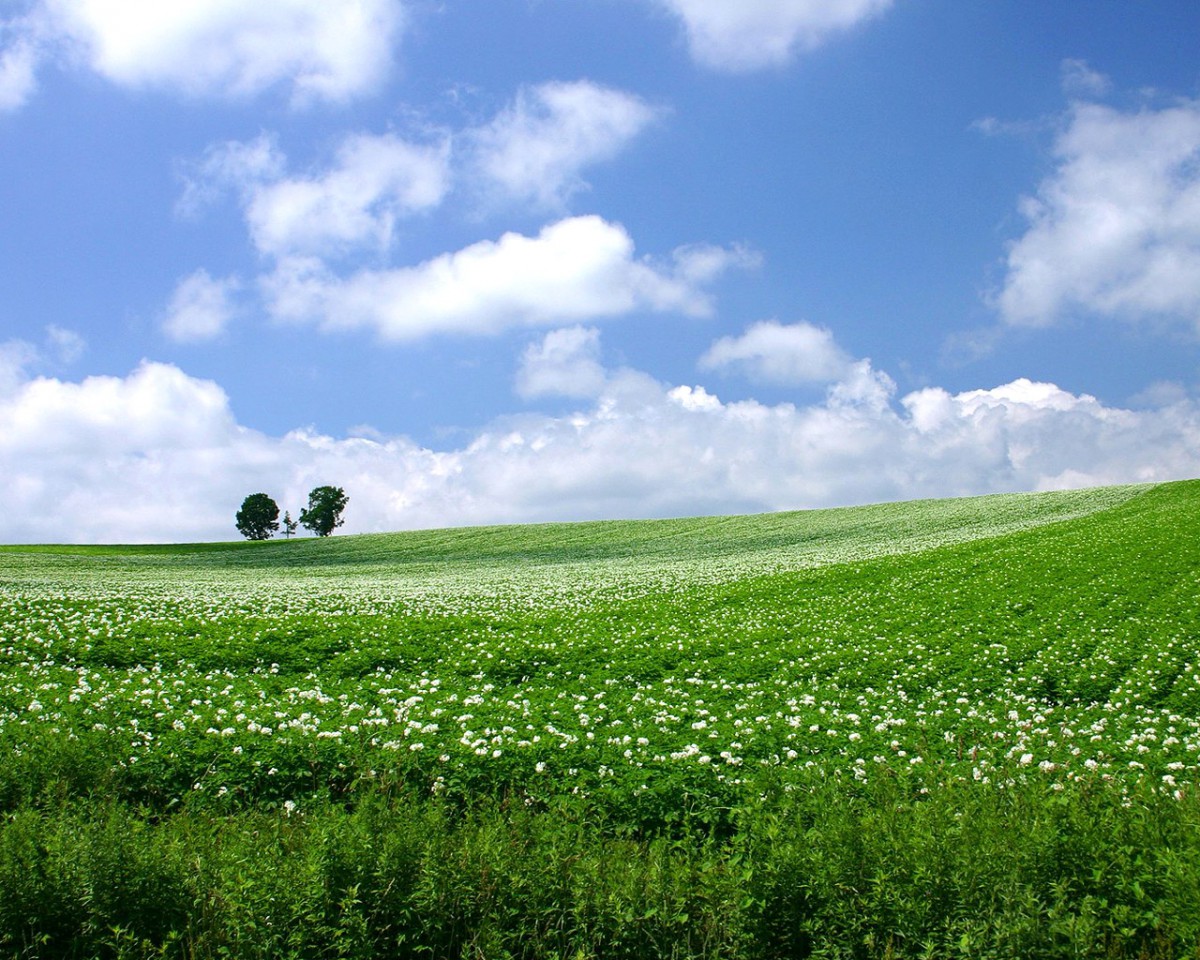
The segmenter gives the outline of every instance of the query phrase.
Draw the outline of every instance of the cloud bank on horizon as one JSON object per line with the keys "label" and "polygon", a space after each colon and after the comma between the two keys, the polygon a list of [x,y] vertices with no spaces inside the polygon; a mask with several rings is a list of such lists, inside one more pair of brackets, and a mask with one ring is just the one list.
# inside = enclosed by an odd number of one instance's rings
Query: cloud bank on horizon
{"label": "cloud bank on horizon", "polygon": [[332,437],[302,429],[274,438],[239,424],[221,387],[165,364],[147,362],[125,377],[90,377],[78,383],[42,378],[25,382],[0,402],[0,461],[6,463],[13,509],[5,522],[8,538],[17,542],[224,539],[230,511],[248,491],[269,490],[281,505],[297,511],[310,489],[333,477],[353,495],[346,533],[471,524],[714,514],[1165,480],[1196,473],[1200,440],[1200,405],[1190,400],[1139,413],[1107,407],[1092,397],[1025,380],[955,395],[935,386],[912,392],[892,404],[894,384],[860,360],[829,385],[823,402],[804,407],[748,401],[725,402],[702,386],[664,384],[638,370],[601,368],[595,361],[595,331],[553,331],[525,355],[520,374],[526,392],[590,393],[586,402],[562,417],[529,414],[499,418],[458,449],[435,451],[404,438]]}
{"label": "cloud bank on horizon", "polygon": [[[112,0],[23,0],[0,17],[0,160],[13,187],[0,287],[8,335],[0,338],[0,467],[8,482],[0,542],[230,540],[233,514],[246,493],[264,490],[295,513],[313,485],[335,482],[350,494],[346,533],[480,523],[731,513],[1200,476],[1200,409],[1195,372],[1200,324],[1200,100],[1189,95],[1200,78],[1182,48],[1173,73],[1160,41],[1200,15],[1182,2],[1138,26],[1149,54],[1079,0],[1039,14],[1092,24],[1079,50],[1048,51],[1040,82],[1026,70],[1012,108],[1004,74],[961,82],[930,103],[928,81],[952,83],[963,62],[923,56],[913,37],[935,25],[967,43],[980,15],[885,0],[621,0],[589,12],[498,3],[486,23],[396,0],[131,3]],[[677,55],[654,70],[615,44],[621,38]],[[934,359],[964,335],[983,345],[967,364]],[[39,146],[74,138],[95,148],[40,161]],[[68,230],[70,260],[49,260]]]}

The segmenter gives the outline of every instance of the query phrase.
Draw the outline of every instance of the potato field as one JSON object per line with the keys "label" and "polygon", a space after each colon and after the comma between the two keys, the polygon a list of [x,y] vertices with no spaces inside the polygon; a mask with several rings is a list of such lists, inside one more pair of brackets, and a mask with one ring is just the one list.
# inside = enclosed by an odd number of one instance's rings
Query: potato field
{"label": "potato field", "polygon": [[484,528],[270,542],[166,546],[0,547],[0,957],[461,957],[577,960],[652,957],[1200,957],[1200,481],[736,517]]}

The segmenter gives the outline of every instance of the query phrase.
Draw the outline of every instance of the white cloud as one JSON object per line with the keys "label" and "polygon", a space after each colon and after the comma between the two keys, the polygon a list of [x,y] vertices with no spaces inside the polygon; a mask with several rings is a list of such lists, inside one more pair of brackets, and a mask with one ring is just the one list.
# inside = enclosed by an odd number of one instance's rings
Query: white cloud
{"label": "white cloud", "polygon": [[383,252],[392,244],[397,219],[439,206],[450,187],[449,145],[412,143],[392,135],[351,134],[343,138],[330,165],[308,176],[287,174],[287,158],[266,134],[248,142],[226,142],[210,146],[203,159],[184,175],[185,187],[177,208],[181,215],[192,216],[230,189],[239,196],[252,240],[260,253],[278,257],[301,254],[332,257],[367,247]]}
{"label": "white cloud", "polygon": [[16,339],[0,342],[0,397],[11,394],[28,382],[36,371],[61,369],[77,362],[86,350],[86,341],[77,332],[51,324],[45,330],[44,342],[41,346],[21,339]]}
{"label": "white cloud", "polygon": [[869,359],[862,359],[851,363],[843,376],[828,390],[828,405],[834,409],[856,407],[882,412],[887,410],[896,390],[896,385],[890,376],[884,372],[874,369]]}
{"label": "white cloud", "polygon": [[551,331],[539,343],[529,345],[523,353],[516,380],[516,388],[519,395],[527,398],[549,395],[572,397],[595,397],[603,390],[607,375],[600,361],[600,339],[598,329],[577,326]]}
{"label": "white cloud", "polygon": [[214,339],[222,334],[237,312],[231,296],[241,287],[240,281],[233,277],[218,280],[213,278],[204,269],[199,269],[180,282],[173,295],[163,321],[163,330],[170,339],[180,342],[195,342]]}
{"label": "white cloud", "polygon": [[466,132],[463,138],[468,146],[474,171],[488,189],[509,199],[534,202],[545,207],[560,207],[570,195],[585,186],[579,174],[586,167],[613,157],[654,120],[657,112],[636,96],[586,81],[546,83],[521,89],[513,102],[489,124]]}
{"label": "white cloud", "polygon": [[773,320],[756,323],[740,336],[721,338],[700,358],[701,369],[734,369],[757,381],[789,385],[830,382],[841,378],[849,369],[853,361],[836,343],[830,330],[805,323],[786,325]]}
{"label": "white cloud", "polygon": [[[752,251],[701,244],[678,248],[667,264],[634,258],[632,241],[622,228],[595,217],[568,218],[547,226],[534,238],[511,233],[412,266],[364,269],[346,276],[346,259],[365,250],[388,254],[400,219],[437,208],[451,191],[469,181],[485,195],[555,205],[583,184],[578,175],[584,167],[612,156],[652,119],[655,112],[631,95],[582,81],[546,84],[520,91],[513,105],[486,126],[441,135],[437,142],[413,143],[391,134],[351,134],[342,139],[331,162],[305,174],[290,173],[288,160],[270,135],[210,145],[200,161],[183,170],[184,189],[176,212],[191,217],[229,192],[237,196],[256,250],[273,261],[271,271],[258,279],[268,310],[279,319],[315,323],[323,329],[372,328],[386,339],[407,340],[438,332],[491,332],[513,326],[552,326],[645,310],[705,314],[712,308],[705,288],[730,266],[750,266],[758,260]],[[201,327],[172,324],[180,331]]]}
{"label": "white cloud", "polygon": [[830,330],[805,323],[785,325],[772,320],[751,325],[741,336],[720,338],[699,360],[700,369],[722,370],[731,368],[739,371],[754,381],[786,385],[827,384],[827,405],[831,408],[863,407],[881,411],[887,410],[896,391],[896,383],[885,373],[874,369],[869,359],[854,359],[837,344]]}
{"label": "white cloud", "polygon": [[634,96],[585,81],[569,83],[549,83],[520,90],[513,103],[487,124],[440,136],[435,142],[413,143],[391,134],[352,133],[342,139],[331,162],[307,174],[289,174],[287,159],[269,135],[251,141],[214,144],[184,176],[185,188],[177,208],[182,215],[192,215],[228,190],[239,196],[253,241],[260,252],[275,257],[298,255],[330,257],[364,247],[389,248],[398,219],[438,207],[453,189],[467,185],[490,202],[498,200],[527,202],[542,207],[559,208],[573,192],[586,186],[580,171],[614,156],[655,117],[655,111]]}
{"label": "white cloud", "polygon": [[180,165],[184,189],[175,210],[182,217],[196,216],[207,206],[229,191],[239,194],[244,204],[248,204],[263,185],[283,179],[288,161],[271,136],[264,134],[252,141],[226,141],[209,145],[199,163]]}
{"label": "white cloud", "polygon": [[[1200,474],[1200,404],[1184,399],[1160,409],[1132,412],[1029,380],[954,395],[935,387],[909,394],[896,406],[828,401],[805,407],[722,401],[702,386],[668,386],[633,370],[609,372],[599,395],[566,417],[530,415],[498,419],[459,449],[437,452],[403,439],[333,438],[302,430],[275,438],[239,426],[220,387],[167,365],[146,363],[125,378],[90,377],[78,383],[43,378],[26,381],[0,400],[0,462],[10,506],[0,518],[0,542],[233,539],[233,514],[248,491],[266,490],[294,514],[313,485],[336,482],[349,492],[346,533],[471,523],[727,513],[1188,477]],[[586,330],[579,338],[584,355],[590,348]]]}
{"label": "white cloud", "polygon": [[80,359],[86,350],[86,341],[81,335],[74,331],[54,325],[46,327],[46,338],[52,354],[58,363],[69,365]]}
{"label": "white cloud", "polygon": [[44,33],[88,67],[118,85],[179,90],[192,95],[243,96],[256,94],[278,84],[289,85],[294,102],[343,101],[375,91],[390,70],[392,53],[404,23],[404,11],[398,0],[256,0],[252,4],[237,0],[40,0],[32,12]]}
{"label": "white cloud", "polygon": [[1072,97],[1101,97],[1109,91],[1111,83],[1108,77],[1092,69],[1083,59],[1065,59],[1061,65],[1062,86],[1065,92]]}
{"label": "white cloud", "polygon": [[998,485],[1016,482],[1021,488],[1038,489],[1184,478],[1200,473],[1200,458],[1188,447],[1200,439],[1200,408],[1192,401],[1157,410],[1135,412],[1106,406],[1091,396],[1070,394],[1053,385],[1021,379],[991,390],[968,391],[954,396],[936,387],[918,391],[902,399],[930,466],[942,474],[941,482],[967,488],[980,471],[995,470]]}
{"label": "white cloud", "polygon": [[449,188],[446,145],[422,145],[409,143],[391,135],[359,135],[348,136],[339,147],[334,166],[311,178],[284,178],[254,186],[245,211],[254,243],[261,252],[277,256],[299,253],[330,254],[370,245],[384,251],[391,245],[396,218],[438,206]]}
{"label": "white cloud", "polygon": [[0,21],[0,112],[14,110],[22,106],[32,95],[36,87],[36,70],[40,56],[35,34],[24,20]]}
{"label": "white cloud", "polygon": [[145,362],[128,377],[91,376],[78,383],[43,377],[28,381],[16,402],[5,406],[3,413],[4,431],[12,444],[18,444],[32,457],[40,452],[71,456],[82,450],[103,460],[105,449],[115,456],[152,451],[192,450],[225,441],[234,425],[224,392],[215,383],[189,378],[173,366]]}
{"label": "white cloud", "polygon": [[888,9],[893,0],[706,0],[655,0],[684,21],[693,58],[705,66],[728,71],[744,71],[780,65],[788,60],[796,50],[807,51],[818,46],[828,38]]}
{"label": "white cloud", "polygon": [[995,302],[1006,323],[1042,327],[1068,317],[1090,314],[1136,321],[1149,319],[1187,324],[1200,331],[1200,101],[1182,101],[1171,107],[1125,112],[1093,102],[1075,102],[1055,145],[1056,169],[1020,207],[1030,226],[1008,251],[1006,277]]}
{"label": "white cloud", "polygon": [[39,353],[35,346],[23,340],[11,340],[0,343],[0,397],[5,397],[11,394],[28,380],[28,370],[38,361]]}
{"label": "white cloud", "polygon": [[554,326],[617,316],[640,310],[702,316],[711,312],[710,297],[693,278],[696,259],[705,260],[704,280],[716,276],[718,263],[725,268],[746,264],[748,256],[740,250],[685,248],[672,264],[659,264],[635,257],[633,241],[623,228],[592,215],[565,219],[544,227],[535,238],[508,232],[498,240],[481,242],[411,267],[361,271],[346,278],[337,277],[319,261],[308,257],[286,259],[261,283],[269,310],[279,320],[314,323],[325,329],[374,329],[384,340],[403,341],[439,333],[487,334],[514,327]]}
{"label": "white cloud", "polygon": [[173,367],[147,363],[126,378],[90,377],[78,384],[43,378],[32,380],[0,405],[0,459],[18,504],[32,512],[0,522],[0,540],[167,540],[198,536],[224,538],[215,504],[233,493],[233,484],[253,479],[254,436],[236,426],[223,391],[214,384],[189,378]]}
{"label": "white cloud", "polygon": [[1160,380],[1152,383],[1129,399],[1135,407],[1165,407],[1187,402],[1189,394],[1185,386],[1177,381]]}

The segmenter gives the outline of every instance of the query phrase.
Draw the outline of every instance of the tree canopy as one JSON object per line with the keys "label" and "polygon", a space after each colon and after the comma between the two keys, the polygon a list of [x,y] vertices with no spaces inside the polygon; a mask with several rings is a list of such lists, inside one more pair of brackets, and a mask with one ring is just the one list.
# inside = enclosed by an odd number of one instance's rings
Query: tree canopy
{"label": "tree canopy", "polygon": [[335,528],[344,524],[341,515],[347,504],[349,499],[341,487],[319,486],[310,491],[307,508],[302,509],[298,519],[300,524],[319,536],[329,536]]}
{"label": "tree canopy", "polygon": [[268,540],[278,528],[279,507],[271,497],[264,493],[255,493],[246,497],[235,517],[236,527],[241,534],[251,540]]}

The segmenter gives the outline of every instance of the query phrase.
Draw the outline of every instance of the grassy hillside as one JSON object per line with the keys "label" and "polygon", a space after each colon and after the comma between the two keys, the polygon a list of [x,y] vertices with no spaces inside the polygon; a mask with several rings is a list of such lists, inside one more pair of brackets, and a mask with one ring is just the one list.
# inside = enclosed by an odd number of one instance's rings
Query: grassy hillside
{"label": "grassy hillside", "polygon": [[0,895],[0,948],[13,955],[244,956],[1195,956],[1200,939],[1200,653],[1200,482],[729,518],[474,529],[267,543],[160,547],[13,547],[0,550]]}
{"label": "grassy hillside", "polygon": [[[0,574],[30,582],[40,577],[54,581],[56,571],[111,582],[109,571],[119,569],[142,576],[150,569],[169,577],[194,577],[202,569],[223,577],[232,585],[237,572],[252,572],[255,578],[281,573],[292,580],[297,572],[363,580],[386,578],[401,586],[412,580],[436,588],[439,582],[458,584],[469,578],[537,588],[565,572],[577,572],[584,582],[637,580],[647,573],[667,573],[689,580],[738,579],[751,575],[908,552],[1012,532],[1108,509],[1147,491],[1146,485],[884,504],[861,507],[740,516],[638,521],[610,521],[448,529],[400,533],[250,542],[153,545],[64,545],[0,546]],[[3,563],[4,554],[12,555],[15,562]]]}
{"label": "grassy hillside", "polygon": [[505,527],[467,527],[413,532],[218,544],[0,546],[0,551],[64,556],[184,559],[216,565],[246,563],[261,567],[315,564],[392,565],[488,563],[516,559],[558,563],[637,557],[687,559],[694,554],[709,556],[780,551],[792,556],[828,560],[850,549],[856,553],[905,552],[928,546],[1000,534],[1110,508],[1149,489],[1145,485],[1043,493],[1006,493],[952,500],[917,500],[829,510],[806,510],[742,516],[687,518],[683,520],[650,520],[528,524]]}

